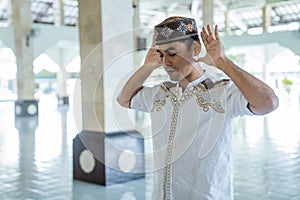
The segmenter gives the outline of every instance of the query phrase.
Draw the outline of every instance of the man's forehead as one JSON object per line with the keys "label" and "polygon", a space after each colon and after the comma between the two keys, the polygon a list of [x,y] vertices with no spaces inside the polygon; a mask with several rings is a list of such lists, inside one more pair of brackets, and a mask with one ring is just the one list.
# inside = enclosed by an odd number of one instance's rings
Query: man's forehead
{"label": "man's forehead", "polygon": [[184,47],[184,43],[180,42],[171,42],[173,43],[169,43],[158,45],[156,45],[156,49],[162,51],[177,50],[182,50]]}

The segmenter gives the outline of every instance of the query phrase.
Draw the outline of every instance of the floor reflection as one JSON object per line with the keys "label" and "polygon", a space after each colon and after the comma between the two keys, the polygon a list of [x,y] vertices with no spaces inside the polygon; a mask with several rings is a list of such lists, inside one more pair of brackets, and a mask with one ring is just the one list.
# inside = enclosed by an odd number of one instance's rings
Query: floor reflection
{"label": "floor reflection", "polygon": [[[151,192],[151,179],[141,179],[105,187],[79,181],[72,181],[72,140],[77,133],[73,118],[71,106],[57,106],[55,97],[47,95],[41,98],[39,104],[39,117],[27,118],[15,118],[13,113],[14,107],[14,102],[0,102],[0,199],[7,200],[24,199],[45,200],[49,199],[66,200],[74,199],[79,200],[94,200],[98,199],[121,200],[139,200],[148,199]],[[281,101],[278,109],[266,117],[244,117],[235,121],[233,139],[235,159],[234,182],[234,194],[236,200],[259,199],[279,199],[300,200],[300,130],[299,126],[300,112],[299,101],[298,97],[281,94]]]}
{"label": "floor reflection", "polygon": [[266,116],[256,117],[246,117],[237,120],[234,135],[235,171],[234,186],[236,199],[300,199],[300,185],[300,132],[299,123],[300,115],[298,98],[292,98],[281,94],[280,105],[276,111]]}

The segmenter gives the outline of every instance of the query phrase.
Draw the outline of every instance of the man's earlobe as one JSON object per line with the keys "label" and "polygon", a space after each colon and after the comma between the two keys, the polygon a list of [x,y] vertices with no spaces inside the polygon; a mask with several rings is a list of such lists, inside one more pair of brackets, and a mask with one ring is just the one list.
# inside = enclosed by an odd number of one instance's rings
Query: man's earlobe
{"label": "man's earlobe", "polygon": [[198,42],[196,42],[194,48],[194,56],[196,56],[200,53],[201,49],[201,44]]}
{"label": "man's earlobe", "polygon": [[201,49],[197,48],[195,48],[194,51],[194,56],[196,56],[200,53]]}

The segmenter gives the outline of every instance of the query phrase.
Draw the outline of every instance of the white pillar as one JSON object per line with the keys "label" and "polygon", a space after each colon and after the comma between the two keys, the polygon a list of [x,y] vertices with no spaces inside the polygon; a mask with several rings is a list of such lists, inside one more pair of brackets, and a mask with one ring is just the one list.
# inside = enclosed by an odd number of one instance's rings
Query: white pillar
{"label": "white pillar", "polygon": [[[92,182],[104,185],[108,185],[113,183],[137,178],[144,177],[143,140],[139,136],[134,129],[135,124],[134,121],[126,124],[126,129],[131,129],[130,132],[120,127],[124,121],[128,122],[128,118],[123,118],[115,108],[119,106],[116,101],[116,96],[120,87],[120,81],[122,81],[134,66],[133,49],[134,51],[132,9],[132,0],[88,0],[79,0],[79,24],[81,67],[81,71],[80,76],[81,80],[82,112],[82,130],[73,141],[73,162],[74,178],[80,180]],[[125,158],[130,157],[135,161],[133,163],[129,163]],[[131,134],[135,135],[133,138]]]}
{"label": "white pillar", "polygon": [[64,49],[63,47],[59,47],[59,64],[60,68],[57,74],[58,87],[57,92],[58,104],[67,104],[69,103],[68,98],[67,90],[66,89],[67,85],[66,82],[68,77],[68,73],[66,72],[64,58]]}
{"label": "white pillar", "polygon": [[30,6],[30,0],[12,0],[13,14],[13,21],[14,37],[16,53],[18,71],[17,75],[18,81],[17,85],[18,89],[18,100],[30,100],[34,99],[33,94],[34,96],[35,83],[34,85],[33,60],[33,49],[32,26],[32,20]]}
{"label": "white pillar", "polygon": [[203,25],[208,25],[208,24],[212,25],[214,24],[213,20],[214,12],[213,14],[214,8],[213,10],[214,2],[213,0],[202,0],[202,15]]}
{"label": "white pillar", "polygon": [[[125,124],[121,124],[124,119],[120,118],[119,114],[114,111],[120,106],[116,101],[116,96],[121,88],[122,80],[124,81],[125,75],[134,69],[134,51],[137,49],[134,45],[134,36],[136,33],[133,21],[134,11],[132,5],[132,0],[116,0],[112,1],[108,0],[102,0],[102,26],[103,42],[101,45],[103,49],[103,66],[104,70],[102,75],[104,87],[104,113],[105,117],[104,124],[104,130],[108,133],[123,130],[132,130],[135,126],[135,121]],[[119,8],[122,4],[122,9],[118,9],[115,5],[119,5]],[[112,10],[112,12],[108,12],[108,10]],[[133,119],[134,115],[132,115]]]}
{"label": "white pillar", "polygon": [[55,7],[54,5],[55,11],[55,18],[54,22],[55,26],[60,26],[64,25],[64,5],[63,0],[56,0],[54,1]]}
{"label": "white pillar", "polygon": [[12,0],[12,14],[14,34],[15,50],[17,61],[17,66],[18,70],[17,75],[17,88],[18,100],[15,105],[15,112],[16,116],[29,116],[38,114],[38,104],[34,97],[35,83],[35,79],[33,71],[33,52],[34,50],[33,45],[33,41],[34,31],[32,27],[31,4],[30,0]]}
{"label": "white pillar", "polygon": [[271,25],[271,7],[269,5],[265,5],[262,9],[262,14],[263,22],[262,27],[264,32],[266,32],[268,27]]}
{"label": "white pillar", "polygon": [[79,0],[79,25],[80,47],[80,53],[82,65],[81,70],[80,76],[81,80],[82,104],[82,122],[83,130],[96,131],[104,131],[104,111],[103,80],[99,80],[100,75],[101,76],[103,68],[102,52],[101,50],[97,56],[95,55],[88,57],[92,50],[98,46],[102,41],[102,26],[101,5],[101,1],[97,0],[93,0],[87,1],[83,0]]}
{"label": "white pillar", "polygon": [[[202,14],[203,26],[205,26],[205,27],[209,24],[213,30],[214,24],[213,17],[214,15],[213,10],[214,2],[211,0],[202,0]],[[206,67],[206,69],[209,73],[218,75],[218,70],[214,67]]]}
{"label": "white pillar", "polygon": [[226,10],[224,14],[225,16],[225,33],[226,35],[230,35],[231,30],[230,25],[230,11],[228,10]]}

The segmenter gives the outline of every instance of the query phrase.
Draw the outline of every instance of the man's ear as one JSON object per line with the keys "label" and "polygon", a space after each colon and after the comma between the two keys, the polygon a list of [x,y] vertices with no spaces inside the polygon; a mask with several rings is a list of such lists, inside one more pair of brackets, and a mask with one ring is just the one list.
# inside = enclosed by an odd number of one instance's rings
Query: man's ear
{"label": "man's ear", "polygon": [[195,41],[194,46],[194,56],[198,56],[200,54],[201,50],[201,43],[199,41]]}

